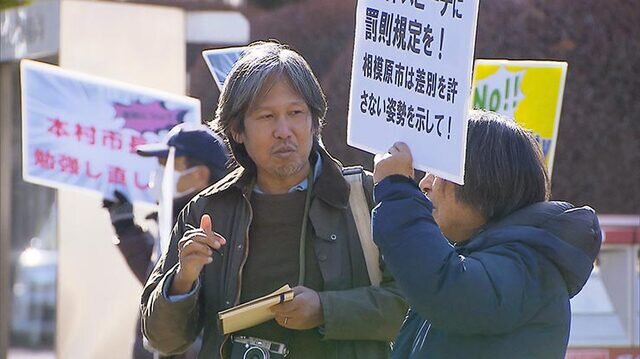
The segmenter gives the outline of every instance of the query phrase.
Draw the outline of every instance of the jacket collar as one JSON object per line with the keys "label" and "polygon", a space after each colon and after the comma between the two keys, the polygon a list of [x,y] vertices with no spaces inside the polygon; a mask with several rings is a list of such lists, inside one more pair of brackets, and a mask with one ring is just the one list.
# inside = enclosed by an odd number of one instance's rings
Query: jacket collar
{"label": "jacket collar", "polygon": [[[342,175],[342,166],[340,162],[334,158],[322,146],[314,146],[313,151],[317,151],[322,159],[322,170],[319,176],[316,180],[313,186],[313,194],[328,204],[334,207],[341,208],[346,208],[348,203],[350,187]],[[219,193],[225,192],[231,188],[236,188],[246,195],[250,194],[255,183],[255,174],[246,171],[243,167],[239,167],[231,172],[220,181],[206,189],[202,194],[204,196],[213,196]],[[311,155],[312,161],[314,156]]]}
{"label": "jacket collar", "polygon": [[348,204],[350,189],[349,185],[342,175],[342,164],[334,158],[322,147],[318,146],[318,152],[322,159],[322,172],[314,184],[313,191],[317,197],[333,207],[342,208],[346,208]]}

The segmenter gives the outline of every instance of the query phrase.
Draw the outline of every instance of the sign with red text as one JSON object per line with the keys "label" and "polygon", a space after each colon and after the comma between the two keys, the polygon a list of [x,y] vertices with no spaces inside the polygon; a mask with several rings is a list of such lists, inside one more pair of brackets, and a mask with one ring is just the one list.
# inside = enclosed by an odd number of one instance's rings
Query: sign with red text
{"label": "sign with red text", "polygon": [[468,112],[470,106],[471,78],[479,0],[359,0],[357,8],[354,55],[353,59],[347,141],[349,145],[371,152],[386,152],[396,140],[406,142],[412,150],[415,167],[460,184],[463,184]]}
{"label": "sign with red text", "polygon": [[100,193],[106,197],[111,197],[114,190],[121,190],[131,201],[153,203],[157,202],[148,187],[150,176],[157,166],[157,159],[140,157],[134,152],[137,145],[158,142],[176,124],[186,122],[200,123],[200,104],[199,100],[117,82],[66,70],[59,67],[23,59],[21,63],[22,95],[23,176],[26,181],[54,188],[70,187]]}

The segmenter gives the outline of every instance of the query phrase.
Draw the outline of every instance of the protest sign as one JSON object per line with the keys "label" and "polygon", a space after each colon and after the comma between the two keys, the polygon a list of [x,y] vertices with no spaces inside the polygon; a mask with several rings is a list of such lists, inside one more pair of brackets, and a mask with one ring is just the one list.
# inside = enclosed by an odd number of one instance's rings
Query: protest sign
{"label": "protest sign", "polygon": [[55,188],[75,188],[99,193],[110,199],[114,190],[121,190],[131,201],[152,203],[156,201],[148,188],[151,172],[157,168],[156,159],[139,157],[135,152],[136,146],[147,143],[157,142],[175,125],[182,122],[200,123],[200,102],[196,99],[160,92],[70,71],[54,66],[23,59],[21,63],[22,93],[23,176],[26,181]]}
{"label": "protest sign", "polygon": [[229,47],[231,48],[226,48],[206,50],[201,53],[220,91],[222,89],[225,80],[235,62],[240,58],[246,47]]}
{"label": "protest sign", "polygon": [[360,0],[357,7],[354,55],[352,70],[348,132],[347,138],[348,144],[370,152],[385,152],[396,141],[406,142],[412,149],[415,167],[461,184],[463,183],[467,125],[467,115],[470,103],[471,76],[479,0],[441,0],[437,1],[415,0]]}
{"label": "protest sign", "polygon": [[567,68],[567,62],[544,61],[476,60],[474,74],[473,107],[486,109],[507,115],[525,128],[533,131],[543,151],[548,171],[552,172],[555,149]]}

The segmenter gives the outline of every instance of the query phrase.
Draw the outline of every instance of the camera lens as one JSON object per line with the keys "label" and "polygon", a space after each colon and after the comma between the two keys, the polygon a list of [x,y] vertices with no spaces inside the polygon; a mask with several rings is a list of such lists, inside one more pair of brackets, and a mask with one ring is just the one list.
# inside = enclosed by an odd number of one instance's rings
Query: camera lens
{"label": "camera lens", "polygon": [[245,353],[244,354],[243,359],[267,359],[270,357],[268,352],[264,349],[259,347],[252,347],[248,349],[247,349]]}

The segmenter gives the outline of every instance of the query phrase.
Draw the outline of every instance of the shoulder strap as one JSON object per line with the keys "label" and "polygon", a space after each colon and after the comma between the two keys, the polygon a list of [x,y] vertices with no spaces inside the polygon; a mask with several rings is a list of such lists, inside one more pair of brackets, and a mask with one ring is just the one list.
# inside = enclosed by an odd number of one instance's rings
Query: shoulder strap
{"label": "shoulder strap", "polygon": [[343,172],[344,177],[350,185],[349,203],[357,229],[371,284],[375,286],[379,286],[382,276],[380,269],[379,251],[372,238],[370,208],[367,199],[365,195],[363,179],[364,171],[361,166],[358,168],[346,168]]}

